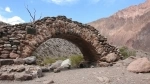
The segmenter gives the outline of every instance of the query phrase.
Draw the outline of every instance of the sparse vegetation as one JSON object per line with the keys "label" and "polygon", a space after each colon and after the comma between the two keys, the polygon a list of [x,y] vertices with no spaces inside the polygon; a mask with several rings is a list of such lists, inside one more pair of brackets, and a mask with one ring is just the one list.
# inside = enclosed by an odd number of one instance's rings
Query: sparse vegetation
{"label": "sparse vegetation", "polygon": [[[42,65],[40,64],[45,65],[51,64],[57,61],[58,60],[64,60],[68,58],[66,57],[62,57],[52,58],[49,56],[45,57],[41,56],[42,57],[38,56],[37,58],[38,60],[37,61],[37,65]],[[69,58],[71,61],[72,68],[73,67],[77,67],[82,60],[83,62],[83,56],[81,55],[72,55],[74,56],[70,56]]]}
{"label": "sparse vegetation", "polygon": [[58,60],[65,60],[66,58],[65,57],[61,57],[53,58],[49,56],[45,57],[41,56],[42,57],[38,56],[37,58],[38,60],[37,61],[37,65],[46,65],[51,64],[57,61]]}
{"label": "sparse vegetation", "polygon": [[70,57],[72,67],[78,67],[79,63],[84,60],[82,55],[75,55]]}
{"label": "sparse vegetation", "polygon": [[129,57],[130,56],[136,56],[136,51],[132,50],[125,46],[124,46],[119,49],[119,50],[123,57],[123,59],[125,59]]}
{"label": "sparse vegetation", "polygon": [[[57,61],[58,60],[64,60],[68,58],[66,57],[61,57],[53,58],[49,56],[45,57],[41,56],[42,57],[38,56],[37,59],[37,65],[46,65],[51,64]],[[78,66],[80,62],[84,60],[82,55],[72,55],[74,56],[70,56],[69,58],[71,61],[72,68],[73,67],[77,67]]]}

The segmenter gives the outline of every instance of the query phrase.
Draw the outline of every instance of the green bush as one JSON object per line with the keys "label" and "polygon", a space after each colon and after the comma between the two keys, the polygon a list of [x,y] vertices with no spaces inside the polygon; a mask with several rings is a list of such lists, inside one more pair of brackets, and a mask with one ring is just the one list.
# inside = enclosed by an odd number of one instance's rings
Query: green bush
{"label": "green bush", "polygon": [[74,68],[78,67],[79,63],[80,65],[80,62],[84,60],[82,55],[75,55],[70,57],[72,67],[76,67]]}
{"label": "green bush", "polygon": [[55,61],[56,63],[56,59],[48,57],[47,57],[45,58],[44,58],[42,63],[45,65],[54,63]]}
{"label": "green bush", "polygon": [[127,48],[129,47],[124,46],[119,49],[119,50],[121,54],[123,57],[123,59],[125,59],[129,57],[130,56],[136,56],[136,51],[129,49]]}

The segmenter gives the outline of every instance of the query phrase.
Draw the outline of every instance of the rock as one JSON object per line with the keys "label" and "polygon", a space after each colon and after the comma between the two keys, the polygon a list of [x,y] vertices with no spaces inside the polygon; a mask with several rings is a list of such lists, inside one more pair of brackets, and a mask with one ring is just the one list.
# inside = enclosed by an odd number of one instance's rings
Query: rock
{"label": "rock", "polygon": [[25,71],[25,66],[21,65],[23,66],[18,67],[16,70],[17,72],[21,72]]}
{"label": "rock", "polygon": [[25,64],[36,64],[36,57],[34,56],[30,56],[32,57],[28,57],[23,59],[25,62]]}
{"label": "rock", "polygon": [[61,68],[56,68],[58,69],[54,69],[54,73],[57,73],[61,71]]}
{"label": "rock", "polygon": [[112,64],[105,62],[100,62],[99,65],[101,67],[105,67],[112,66]]}
{"label": "rock", "polygon": [[66,68],[70,69],[71,67],[71,63],[70,59],[68,59],[64,60],[61,64],[61,68]]}
{"label": "rock", "polygon": [[112,53],[108,54],[108,55],[101,58],[102,61],[111,62],[115,62],[118,58],[118,57],[115,53]]}
{"label": "rock", "polygon": [[55,82],[52,80],[47,80],[49,81],[45,81],[42,83],[47,84],[53,84]]}
{"label": "rock", "polygon": [[43,73],[44,72],[49,72],[49,69],[46,67],[41,67]]}
{"label": "rock", "polygon": [[0,59],[0,63],[1,67],[3,65],[9,65],[14,64],[14,61],[11,59]]}
{"label": "rock", "polygon": [[6,50],[1,51],[2,54],[9,54],[10,52]]}
{"label": "rock", "polygon": [[24,60],[21,58],[18,58],[14,59],[14,64],[19,64],[17,65],[24,64],[25,64],[25,60]]}
{"label": "rock", "polygon": [[19,73],[15,74],[15,80],[21,81],[32,80],[33,78],[31,74],[23,73]]}
{"label": "rock", "polygon": [[132,62],[136,59],[138,58],[134,56],[131,56],[127,58],[126,59],[117,61],[113,66],[117,67],[124,66],[126,67]]}
{"label": "rock", "polygon": [[133,72],[137,73],[150,72],[150,61],[145,57],[141,58],[139,58],[132,62],[128,65],[127,70]]}
{"label": "rock", "polygon": [[87,61],[82,61],[81,63],[80,61],[79,68],[89,68],[90,67],[90,63]]}
{"label": "rock", "polygon": [[4,44],[4,47],[11,47],[11,44]]}
{"label": "rock", "polygon": [[21,55],[19,55],[15,53],[11,52],[10,54],[10,58],[14,59],[20,56]]}
{"label": "rock", "polygon": [[51,63],[53,64],[48,68],[51,70],[53,70],[61,66],[61,65],[63,61],[61,60],[56,61],[55,63]]}
{"label": "rock", "polygon": [[14,80],[14,74],[12,73],[5,73],[7,72],[3,73],[0,75],[0,80]]}
{"label": "rock", "polygon": [[32,73],[32,76],[33,74],[36,79],[38,76],[38,78],[43,76],[42,69],[39,67],[37,67],[36,70],[35,69]]}
{"label": "rock", "polygon": [[7,59],[9,56],[9,54],[2,54],[1,53],[0,58],[5,59]]}
{"label": "rock", "polygon": [[98,80],[103,83],[109,83],[110,82],[109,78],[105,77],[97,77]]}
{"label": "rock", "polygon": [[14,65],[9,72],[21,72],[25,71],[25,66],[23,65],[18,65],[16,66]]}
{"label": "rock", "polygon": [[39,67],[34,67],[36,66],[32,67],[28,67],[25,72],[28,74],[30,74],[34,77],[32,78],[38,78],[43,76],[42,69]]}

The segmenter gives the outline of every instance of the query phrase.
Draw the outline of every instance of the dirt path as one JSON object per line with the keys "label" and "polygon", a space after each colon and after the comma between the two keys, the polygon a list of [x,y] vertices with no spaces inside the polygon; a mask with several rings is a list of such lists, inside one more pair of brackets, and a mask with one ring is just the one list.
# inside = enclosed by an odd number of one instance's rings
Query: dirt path
{"label": "dirt path", "polygon": [[41,78],[37,79],[39,78],[29,81],[25,81],[21,82],[17,81],[0,81],[0,84],[44,84],[45,81],[48,81],[53,80],[54,82],[54,84],[150,84],[150,73],[138,73],[140,74],[129,72],[126,70],[126,66],[121,66],[115,65],[111,67],[89,68],[79,69],[77,69],[70,70],[59,72],[61,73],[52,73],[54,72],[49,73],[45,73],[45,76]]}

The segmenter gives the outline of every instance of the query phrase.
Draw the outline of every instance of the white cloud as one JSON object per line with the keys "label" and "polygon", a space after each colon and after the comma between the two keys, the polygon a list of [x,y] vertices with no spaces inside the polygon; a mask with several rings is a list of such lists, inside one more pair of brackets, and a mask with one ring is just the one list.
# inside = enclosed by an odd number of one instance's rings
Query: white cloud
{"label": "white cloud", "polygon": [[14,25],[15,24],[24,23],[26,21],[22,20],[19,16],[14,16],[10,18],[2,17],[4,16],[0,15],[0,21]]}
{"label": "white cloud", "polygon": [[6,6],[5,11],[10,13],[11,12],[12,12],[8,6],[7,8]]}
{"label": "white cloud", "polygon": [[57,4],[58,5],[71,4],[76,2],[77,1],[79,0],[43,0],[45,1]]}

